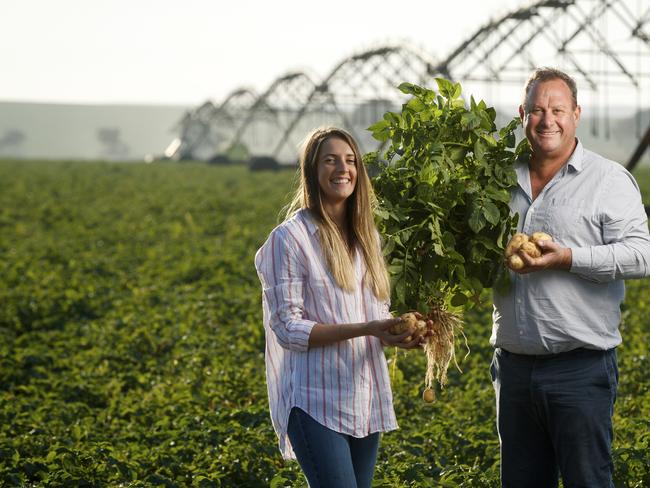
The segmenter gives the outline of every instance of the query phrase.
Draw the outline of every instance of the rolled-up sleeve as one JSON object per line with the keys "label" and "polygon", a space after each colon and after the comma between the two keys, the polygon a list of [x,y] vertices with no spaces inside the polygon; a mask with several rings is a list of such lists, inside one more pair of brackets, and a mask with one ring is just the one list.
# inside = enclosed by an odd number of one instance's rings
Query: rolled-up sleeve
{"label": "rolled-up sleeve", "polygon": [[639,189],[632,175],[621,167],[608,175],[606,195],[600,195],[600,219],[603,244],[586,247],[572,248],[572,272],[596,282],[605,282],[621,279],[643,278],[650,275],[650,236],[648,230],[648,220],[641,199]]}
{"label": "rolled-up sleeve", "polygon": [[255,258],[255,264],[263,289],[263,299],[269,327],[275,335],[280,346],[286,349],[305,352],[308,348],[309,336],[316,321],[304,319],[304,311],[303,307],[305,288],[305,263],[302,262],[297,248],[297,244],[287,230],[282,228],[276,228],[258,252]]}

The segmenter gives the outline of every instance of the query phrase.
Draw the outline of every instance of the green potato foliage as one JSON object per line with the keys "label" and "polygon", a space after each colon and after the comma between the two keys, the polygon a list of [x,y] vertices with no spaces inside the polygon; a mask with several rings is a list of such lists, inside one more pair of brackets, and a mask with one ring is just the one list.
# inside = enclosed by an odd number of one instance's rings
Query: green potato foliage
{"label": "green potato foliage", "polygon": [[364,160],[376,174],[373,183],[379,203],[376,214],[379,229],[385,239],[384,252],[391,277],[393,306],[400,312],[414,309],[425,311],[436,305],[458,307],[471,301],[478,303],[483,290],[498,282],[505,284],[507,273],[500,273],[503,250],[518,218],[510,215],[509,205],[510,190],[517,182],[514,166],[517,157],[529,147],[525,140],[516,146],[515,131],[521,121],[515,119],[497,131],[495,109],[471,98],[469,108],[461,97],[461,85],[437,78],[438,92],[408,83],[401,84],[398,89],[413,97],[402,106],[402,113],[387,112],[382,119],[369,128],[375,139],[388,145],[384,157],[378,152],[367,154]]}

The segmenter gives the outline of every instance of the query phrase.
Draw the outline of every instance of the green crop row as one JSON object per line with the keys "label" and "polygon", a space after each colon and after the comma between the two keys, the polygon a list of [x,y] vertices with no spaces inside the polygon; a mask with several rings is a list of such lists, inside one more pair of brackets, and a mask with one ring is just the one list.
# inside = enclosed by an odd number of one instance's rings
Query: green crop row
{"label": "green crop row", "polygon": [[[292,172],[252,173],[241,167],[217,167],[198,164],[129,164],[4,161],[0,163],[0,428],[0,486],[169,487],[306,486],[296,463],[281,460],[269,417],[264,372],[264,336],[261,320],[261,293],[252,257],[275,224],[296,178]],[[462,373],[450,371],[449,384],[432,407],[421,403],[420,392],[424,375],[424,355],[387,352],[393,372],[394,395],[400,430],[384,435],[374,483],[384,487],[450,486],[498,487],[498,452],[493,395],[488,372],[491,352],[488,296],[484,307],[465,316],[465,329],[471,352],[461,363]],[[615,417],[616,482],[619,487],[650,486],[650,358],[648,342],[650,327],[650,281],[630,282],[622,325],[624,342],[619,351],[621,382]],[[648,201],[650,189],[650,170],[637,172]]]}

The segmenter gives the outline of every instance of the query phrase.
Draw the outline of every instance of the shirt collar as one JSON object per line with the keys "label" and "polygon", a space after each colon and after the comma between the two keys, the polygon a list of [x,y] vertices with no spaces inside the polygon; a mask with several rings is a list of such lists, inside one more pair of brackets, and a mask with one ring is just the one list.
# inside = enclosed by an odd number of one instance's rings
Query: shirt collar
{"label": "shirt collar", "polygon": [[567,167],[572,167],[575,171],[580,172],[583,168],[583,163],[584,149],[582,144],[578,138],[576,138],[577,143],[575,148],[572,154],[567,162]]}

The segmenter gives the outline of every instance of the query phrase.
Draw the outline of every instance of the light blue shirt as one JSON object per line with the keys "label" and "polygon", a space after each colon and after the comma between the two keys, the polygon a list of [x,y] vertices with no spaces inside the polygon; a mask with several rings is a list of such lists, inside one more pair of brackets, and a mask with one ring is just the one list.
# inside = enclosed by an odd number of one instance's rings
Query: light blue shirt
{"label": "light blue shirt", "polygon": [[527,354],[543,354],[563,352],[580,347],[602,350],[613,348],[620,344],[620,306],[624,297],[624,279],[647,277],[650,273],[650,239],[647,219],[638,186],[632,175],[622,166],[585,149],[579,141],[569,160],[533,201],[527,161],[517,164],[518,187],[513,190],[510,204],[511,212],[519,214],[518,231],[530,234],[540,231],[550,234],[557,243],[572,250],[571,270],[545,270],[521,275],[510,271],[512,284],[506,293],[494,293],[493,328],[490,344],[514,353]]}

